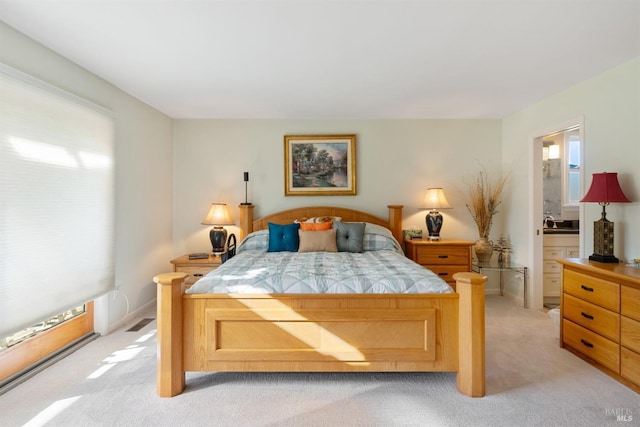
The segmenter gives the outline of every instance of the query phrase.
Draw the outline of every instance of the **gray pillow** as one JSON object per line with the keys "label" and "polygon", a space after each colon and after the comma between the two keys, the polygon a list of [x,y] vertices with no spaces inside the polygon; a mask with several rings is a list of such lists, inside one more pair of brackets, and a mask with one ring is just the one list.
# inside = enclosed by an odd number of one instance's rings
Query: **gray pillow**
{"label": "gray pillow", "polygon": [[346,223],[339,221],[334,221],[334,227],[336,230],[336,238],[337,248],[339,252],[353,252],[358,253],[362,252],[364,247],[363,242],[365,226],[365,223]]}

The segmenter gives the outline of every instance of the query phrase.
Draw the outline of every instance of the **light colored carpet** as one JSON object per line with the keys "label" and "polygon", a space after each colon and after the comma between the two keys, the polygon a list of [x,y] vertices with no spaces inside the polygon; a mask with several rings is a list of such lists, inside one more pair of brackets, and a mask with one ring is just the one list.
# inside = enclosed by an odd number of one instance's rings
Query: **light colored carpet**
{"label": "light colored carpet", "polygon": [[[7,426],[267,426],[575,426],[640,425],[640,396],[558,346],[551,319],[543,312],[524,310],[505,298],[491,296],[487,298],[487,397],[474,399],[458,394],[455,385],[455,374],[443,373],[356,374],[262,373],[187,373],[187,388],[182,395],[169,399],[157,398],[155,390],[155,321],[136,332],[118,331],[91,343],[0,397],[0,426]],[[629,422],[616,421],[615,410],[632,416]]]}

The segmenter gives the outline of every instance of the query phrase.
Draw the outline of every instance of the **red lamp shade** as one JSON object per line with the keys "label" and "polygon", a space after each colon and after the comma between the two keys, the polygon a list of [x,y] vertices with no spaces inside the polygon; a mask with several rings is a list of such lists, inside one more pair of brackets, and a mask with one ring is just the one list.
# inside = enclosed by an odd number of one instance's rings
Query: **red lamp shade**
{"label": "red lamp shade", "polygon": [[617,173],[610,173],[605,172],[601,173],[594,173],[593,176],[591,185],[587,193],[580,201],[581,202],[614,203],[631,202],[624,194],[618,182]]}

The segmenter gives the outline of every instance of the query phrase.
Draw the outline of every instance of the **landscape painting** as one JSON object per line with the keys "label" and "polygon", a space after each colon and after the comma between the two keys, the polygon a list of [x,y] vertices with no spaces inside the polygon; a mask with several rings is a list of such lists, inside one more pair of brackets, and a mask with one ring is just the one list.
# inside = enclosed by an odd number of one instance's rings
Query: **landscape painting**
{"label": "landscape painting", "polygon": [[285,149],[285,195],[356,195],[355,160],[355,135],[289,135],[284,137]]}

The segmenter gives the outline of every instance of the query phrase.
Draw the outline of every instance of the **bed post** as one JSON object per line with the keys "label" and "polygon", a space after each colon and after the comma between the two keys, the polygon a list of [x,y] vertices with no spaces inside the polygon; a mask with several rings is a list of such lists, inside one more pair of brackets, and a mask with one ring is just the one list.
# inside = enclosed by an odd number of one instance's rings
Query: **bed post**
{"label": "bed post", "polygon": [[476,273],[468,273],[456,273],[452,276],[456,281],[456,291],[459,295],[459,331],[458,335],[459,345],[459,362],[457,378],[457,387],[460,392],[471,397],[481,397],[485,395],[485,315],[484,292],[486,277]]}
{"label": "bed post", "polygon": [[389,227],[393,235],[396,239],[401,245],[403,244],[402,219],[402,213],[403,205],[388,205],[389,213]]}
{"label": "bed post", "polygon": [[250,233],[253,231],[253,211],[254,205],[246,205],[242,204],[239,205],[240,213],[240,235],[239,242]]}
{"label": "bed post", "polygon": [[182,305],[183,283],[188,274],[182,273],[165,273],[157,275],[153,279],[157,286],[157,392],[160,397],[171,397],[181,393],[185,386],[185,372],[183,366],[183,342]]}

